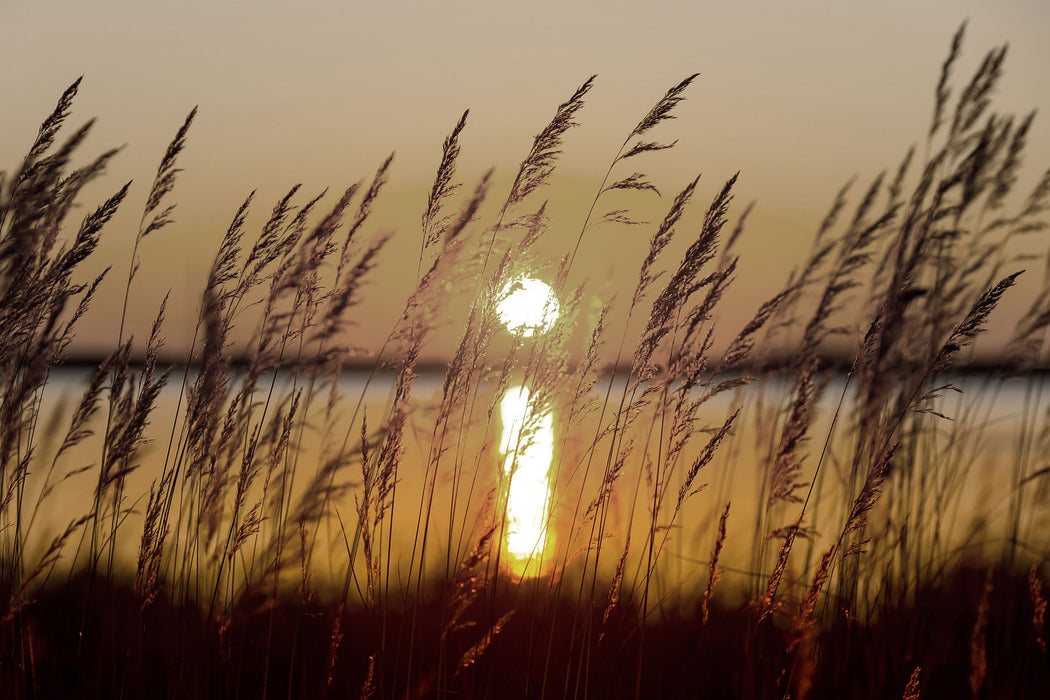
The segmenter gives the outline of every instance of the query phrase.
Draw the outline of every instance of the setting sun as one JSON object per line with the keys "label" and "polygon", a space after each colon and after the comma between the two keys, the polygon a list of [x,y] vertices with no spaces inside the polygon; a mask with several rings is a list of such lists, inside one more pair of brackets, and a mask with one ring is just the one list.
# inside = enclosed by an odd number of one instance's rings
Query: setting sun
{"label": "setting sun", "polygon": [[550,286],[539,280],[531,278],[524,278],[509,283],[504,287],[502,298],[497,307],[497,312],[502,323],[512,332],[520,334],[525,337],[530,337],[535,333],[548,330],[559,317],[559,305]]}

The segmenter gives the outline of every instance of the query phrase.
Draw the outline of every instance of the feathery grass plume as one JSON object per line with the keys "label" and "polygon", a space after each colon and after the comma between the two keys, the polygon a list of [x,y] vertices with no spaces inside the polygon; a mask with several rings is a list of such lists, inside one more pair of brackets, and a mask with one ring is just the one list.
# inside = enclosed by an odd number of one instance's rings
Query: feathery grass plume
{"label": "feathery grass plume", "polygon": [[[654,191],[659,197],[659,192],[649,181],[645,174],[638,171],[607,186],[613,170],[619,162],[646,153],[673,148],[677,142],[663,143],[642,140],[642,136],[662,121],[674,118],[671,111],[683,99],[682,92],[696,78],[695,73],[669,90],[634,128],[623,141],[609,166],[595,195],[583,223],[572,251],[559,272],[557,286],[559,290],[564,286],[576,257],[584,235],[591,226],[591,218],[599,200],[606,192],[619,190]],[[638,225],[645,223],[629,216],[627,209],[615,208],[602,215],[597,223],[607,223],[627,225]]]}
{"label": "feathery grass plume", "polygon": [[[240,243],[243,238],[245,221],[256,193],[253,189],[242,203],[238,209],[226,232],[213,261],[206,286],[208,292],[217,293],[219,289],[224,287],[237,278],[237,261],[240,255]],[[224,307],[228,300],[233,298],[236,288],[224,291]]]}
{"label": "feathery grass plume", "polygon": [[901,203],[901,194],[903,187],[903,183],[915,154],[915,146],[911,145],[898,167],[897,171],[887,190],[887,209]]}
{"label": "feathery grass plume", "polygon": [[970,667],[968,679],[972,697],[976,700],[981,697],[987,676],[988,669],[987,660],[987,631],[991,592],[993,587],[992,576],[992,570],[989,568],[976,614],[970,638],[969,653],[969,663]]}
{"label": "feathery grass plume", "polygon": [[47,276],[55,287],[63,288],[75,267],[88,258],[96,249],[100,239],[101,229],[110,221],[125,198],[131,184],[130,180],[114,195],[84,219],[74,239],[72,246],[55,259],[50,268]]}
{"label": "feathery grass plume", "polygon": [[659,195],[659,190],[650,182],[646,178],[646,174],[636,171],[630,175],[617,181],[605,186],[600,193],[617,190],[651,191]]}
{"label": "feathery grass plume", "polygon": [[[902,443],[898,441],[884,448],[869,470],[864,484],[854,501],[838,541],[840,543],[850,534],[864,528],[867,523],[868,514],[874,506],[881,492],[883,484],[891,469],[892,459]],[[773,613],[778,606],[775,602],[778,589],[788,564],[791,551],[797,536],[803,535],[802,514],[796,521],[784,531],[785,536],[779,549],[775,565],[768,581],[765,594],[756,602],[760,622]],[[822,561],[821,569],[828,567],[826,572],[819,569],[806,602],[808,606],[810,595],[814,604],[821,588],[826,581],[835,552],[838,548],[837,543]],[[843,556],[860,554],[868,540],[864,539],[853,543],[844,551]],[[820,585],[816,585],[819,579]]]}
{"label": "feathery grass plume", "polygon": [[987,205],[989,209],[993,211],[1001,208],[1007,195],[1013,188],[1016,182],[1017,173],[1022,161],[1021,157],[1026,145],[1028,133],[1037,111],[1033,110],[1025,116],[1010,137],[1010,142],[1001,160],[999,167],[992,180],[992,189],[988,197]]}
{"label": "feathery grass plume", "polygon": [[[267,519],[280,522],[277,502],[283,498],[283,493],[279,484],[274,486],[279,476],[279,469],[285,461],[291,446],[291,437],[299,411],[303,389],[297,389],[290,397],[286,397],[288,408],[279,407],[275,410],[266,436],[260,440],[258,428],[254,433],[248,450],[251,455],[247,455],[239,477],[234,506],[234,515],[231,519],[227,544],[226,558],[220,562],[220,567],[216,577],[218,585],[223,565],[233,563],[234,557],[252,536],[260,532],[262,522]],[[262,487],[257,499],[242,519],[238,520],[237,515],[256,476],[258,467],[266,466]],[[265,583],[265,576],[279,574],[280,561],[272,559],[263,571],[263,580],[254,579],[251,572],[245,576],[245,598],[250,590]],[[263,444],[271,446],[263,464],[257,465],[253,457]],[[271,539],[283,544],[281,533],[275,532]],[[279,545],[271,541],[266,550],[273,551]],[[269,507],[273,514],[269,516],[259,515]]]}
{"label": "feathery grass plume", "polygon": [[721,269],[727,266],[730,260],[735,259],[734,253],[736,248],[736,244],[743,234],[747,220],[754,209],[755,205],[754,201],[747,203],[744,209],[739,215],[733,229],[723,245],[718,266]]}
{"label": "feathery grass plume", "polygon": [[[13,360],[12,353],[22,353],[27,343],[33,343],[41,350],[50,348],[51,352],[33,359],[37,363],[43,362],[46,354],[53,354],[57,360],[57,352],[63,345],[58,339],[70,333],[75,319],[67,323],[67,333],[57,335],[53,332],[66,303],[72,297],[85,291],[85,287],[71,284],[70,279],[75,267],[89,257],[97,247],[101,230],[116,212],[126,196],[130,182],[83,220],[71,248],[61,253],[47,265],[44,260],[35,261],[36,253],[20,262],[15,258],[10,258],[8,266],[0,271],[0,324],[6,329],[0,340],[0,364]],[[16,234],[8,232],[4,237],[5,241],[14,238]],[[88,289],[92,294],[97,283]],[[81,300],[90,299],[90,293]]]}
{"label": "feathery grass plume", "polygon": [[[787,566],[794,538],[792,533],[785,537],[778,551],[776,562],[768,580],[765,593],[752,604],[758,613],[757,623],[760,623],[778,609],[779,605],[776,601],[776,595]],[[801,523],[801,518],[795,522],[796,529]]]}
{"label": "feathery grass plume", "polygon": [[329,294],[327,304],[318,323],[318,328],[312,337],[313,340],[330,338],[346,330],[347,322],[344,316],[347,309],[358,303],[357,294],[364,278],[377,264],[377,258],[381,250],[392,237],[392,233],[382,233],[367,246],[353,266],[348,269]]}
{"label": "feathery grass plume", "polygon": [[[700,279],[701,270],[713,258],[730,199],[729,192],[736,179],[735,175],[725,185],[708,209],[696,240],[691,244],[675,274],[653,302],[649,320],[640,343],[634,354],[630,386],[625,382],[624,398],[630,393],[630,401],[616,415],[616,429],[626,432],[633,420],[656,392],[661,392],[661,406],[666,400],[668,383],[684,369],[688,377],[678,397],[679,408],[673,417],[666,466],[657,465],[651,507],[651,523],[643,600],[643,608],[646,612],[655,543],[656,521],[669,475],[688,436],[687,430],[701,401],[688,401],[688,388],[696,384],[706,369],[706,356],[711,340],[711,331],[704,338],[694,335],[719,299],[733,272],[733,264]],[[708,291],[704,299],[685,314],[683,334],[677,360],[672,347],[669,370],[663,388],[651,385],[637,391],[655,375],[658,369],[652,362],[652,356],[663,340],[682,320],[682,312],[693,295],[706,287]],[[670,524],[674,522],[685,499],[702,489],[703,485],[691,488],[700,469],[712,459],[714,452],[738,415],[739,409],[722,426],[683,476]],[[672,208],[672,213],[680,210],[696,183],[695,179]],[[601,493],[602,503],[602,530],[609,501]],[[608,464],[613,464],[617,444],[614,440]],[[650,248],[651,254],[658,241],[655,236]],[[668,530],[664,530],[665,543]]]}
{"label": "feathery grass plume", "polygon": [[161,162],[150,190],[142,216],[137,240],[140,240],[170,223],[174,205],[170,205],[161,211],[157,211],[163,199],[174,187],[176,176],[180,170],[175,167],[177,158],[184,148],[188,131],[197,112],[197,107],[194,107],[187,116],[169,145]]}
{"label": "feathery grass plume", "polygon": [[304,608],[311,602],[312,594],[309,587],[309,571],[307,563],[307,545],[308,535],[306,521],[300,520],[297,525],[299,535],[300,567],[301,580],[297,591],[300,597],[300,603]]}
{"label": "feathery grass plume", "polygon": [[375,681],[374,677],[375,669],[375,655],[369,655],[369,662],[365,680],[362,686],[360,694],[360,700],[368,700],[375,694]]}
{"label": "feathery grass plume", "polygon": [[772,466],[769,473],[769,488],[766,500],[766,509],[770,508],[777,502],[801,503],[802,499],[795,493],[808,484],[799,481],[803,457],[798,456],[798,451],[807,439],[810,425],[812,408],[817,395],[817,389],[814,379],[819,363],[815,354],[808,354],[804,365],[796,369],[793,392],[794,396],[789,414],[784,424],[778,446],[772,460]]}
{"label": "feathery grass plume", "polygon": [[[219,561],[224,553],[219,547],[222,524],[226,515],[228,488],[232,481],[231,472],[236,462],[243,463],[243,459],[238,459],[238,453],[249,439],[246,434],[247,427],[240,415],[241,395],[235,394],[227,407],[220,429],[210,447],[206,468],[202,471],[197,493],[197,536],[201,537],[200,548],[211,555],[211,561]],[[217,404],[214,409],[217,415],[221,410],[222,404]]]}
{"label": "feathery grass plume", "polygon": [[497,636],[500,634],[507,623],[513,615],[515,611],[511,610],[500,617],[485,633],[481,638],[462,655],[452,676],[453,679],[458,677],[460,673],[473,665],[485,652]]}
{"label": "feathery grass plume", "polygon": [[[630,534],[628,533],[622,554],[618,562],[610,588],[608,597],[608,601],[602,616],[602,627],[606,626],[613,611],[619,602],[626,560],[630,549]],[[599,644],[605,636],[604,628],[598,638]]]}
{"label": "feathery grass plume", "polygon": [[465,126],[469,110],[465,110],[450,135],[445,138],[442,148],[442,157],[427,201],[427,205],[421,219],[422,243],[420,258],[421,264],[424,251],[441,239],[444,226],[451,220],[450,216],[440,216],[444,201],[453,195],[458,189],[460,185],[454,181],[456,162],[460,153],[459,136]]}
{"label": "feathery grass plume", "polygon": [[128,372],[130,345],[126,344],[118,360],[119,365],[111,387],[111,395],[115,411],[105,443],[111,449],[105,450],[98,488],[103,492],[114,483],[122,484],[125,477],[138,466],[135,462],[139,447],[149,442],[145,430],[159,394],[167,382],[171,372],[170,368],[156,377],[157,364],[163,340],[160,334],[168,299],[167,294],[161,304],[147,343],[144,365],[137,378],[139,386],[136,396],[135,381]]}
{"label": "feathery grass plume", "polygon": [[1050,209],[1050,169],[1043,172],[1043,174],[1026,199],[1020,214],[1016,218],[1016,222],[1011,234],[1016,235],[1046,230],[1050,224],[1043,215]]}
{"label": "feathery grass plume", "polygon": [[521,165],[507,199],[504,210],[521,202],[530,194],[544,184],[554,170],[554,163],[560,152],[562,138],[567,130],[577,124],[572,120],[584,104],[583,99],[592,87],[596,76],[590,76],[574,93],[568,100],[559,106],[553,119],[535,138],[530,152]]}
{"label": "feathery grass plume", "polygon": [[[249,289],[257,278],[260,282],[269,281],[268,289],[263,301],[259,328],[254,337],[249,372],[244,382],[252,386],[264,370],[280,366],[282,345],[288,340],[290,323],[281,324],[281,319],[287,319],[288,315],[280,311],[280,305],[290,290],[297,291],[296,272],[302,256],[298,254],[300,242],[308,227],[309,217],[316,205],[327,194],[327,189],[303,205],[292,219],[283,224],[275,224],[273,244],[265,258],[257,263],[254,271],[246,277],[242,274],[241,288]],[[273,268],[266,279],[254,274],[258,271],[271,264]],[[279,214],[276,208],[264,232],[264,237],[268,235],[270,227]],[[233,319],[235,312],[232,308],[227,318]],[[283,230],[278,235],[275,231],[283,225]]]}
{"label": "feathery grass plume", "polygon": [[[111,353],[97,368],[82,395],[81,399],[70,420],[70,424],[60,445],[53,458],[40,494],[33,518],[40,503],[50,495],[56,485],[50,483],[50,476],[62,455],[94,434],[94,430],[88,425],[97,411],[103,385],[111,370],[116,356]],[[63,477],[63,481],[74,473],[70,472]]]}
{"label": "feathery grass plume", "polygon": [[[0,364],[4,377],[2,397],[0,404],[0,494],[0,514],[4,513],[17,492],[16,511],[22,513],[22,495],[29,462],[28,455],[34,451],[33,438],[39,410],[39,398],[52,368],[62,359],[62,355],[72,337],[73,328],[86,309],[105,273],[87,287],[70,285],[64,279],[58,291],[46,289],[47,281],[31,283],[30,299],[0,299],[0,322],[4,322],[11,334],[0,341]],[[82,295],[77,308],[63,327],[59,323],[66,299],[78,293]],[[25,456],[16,456],[14,469],[8,473],[12,455],[24,444],[27,450]],[[21,536],[22,519],[16,519],[17,538]],[[50,308],[41,308],[49,304],[48,295],[53,297]]]}
{"label": "feathery grass plume", "polygon": [[203,345],[200,353],[201,367],[187,396],[186,415],[187,435],[185,444],[189,460],[186,473],[189,478],[204,474],[219,430],[221,419],[220,410],[226,399],[229,377],[228,335],[231,328],[224,319],[223,300],[218,290],[206,289],[203,304],[202,315],[205,328]]}
{"label": "feathery grass plume", "polygon": [[880,233],[896,218],[897,206],[893,206],[871,223],[865,223],[867,213],[874,203],[877,194],[881,187],[884,175],[880,174],[874,181],[857,207],[853,219],[838,245],[839,249],[834,269],[829,276],[817,306],[805,328],[801,342],[800,363],[805,363],[808,357],[815,356],[822,342],[830,335],[844,330],[828,326],[828,321],[840,307],[839,297],[861,284],[854,277],[870,260],[870,250]]}
{"label": "feathery grass plume", "polygon": [[[825,237],[834,227],[848,201],[848,194],[857,178],[851,177],[839,190],[833,200],[831,206],[818,227],[813,244],[815,248],[825,241]],[[811,258],[809,264],[810,269],[815,269],[820,261],[819,256],[815,263]],[[801,279],[806,280],[809,276],[802,274]]]}
{"label": "feathery grass plume", "polygon": [[464,241],[461,237],[468,224],[473,221],[489,190],[492,174],[491,170],[482,177],[469,200],[464,204],[455,220],[443,226],[443,237],[442,248],[420,280],[407,301],[396,328],[390,339],[411,345],[418,341],[411,340],[431,327],[433,319],[437,317],[442,297],[440,293],[442,285],[451,275],[460,274],[465,263],[462,258]]}
{"label": "feathery grass plume", "polygon": [[[375,607],[376,578],[378,574],[372,549],[372,518],[370,514],[373,499],[372,495],[375,485],[375,467],[369,453],[369,416],[366,409],[361,416],[361,436],[359,448],[361,452],[361,491],[360,498],[354,493],[354,507],[357,512],[357,530],[360,534],[361,546],[364,557],[365,585],[364,589],[366,596],[364,602],[370,608]],[[357,534],[355,533],[355,546],[357,542]]]}
{"label": "feathery grass plume", "polygon": [[719,361],[719,368],[722,372],[731,371],[746,362],[751,356],[755,346],[757,334],[779,313],[781,308],[794,293],[796,287],[790,286],[779,292],[761,305],[754,315],[728,346]]}
{"label": "feathery grass plume", "polygon": [[577,365],[576,372],[578,379],[570,406],[568,424],[573,425],[574,421],[593,408],[597,401],[591,394],[598,381],[598,362],[601,349],[604,344],[604,332],[608,314],[612,304],[612,300],[608,299],[603,304],[592,327],[590,339],[582,362]]}
{"label": "feathery grass plume", "polygon": [[721,578],[721,573],[718,569],[718,563],[721,552],[724,547],[727,535],[727,521],[730,509],[730,503],[728,502],[719,520],[718,529],[709,565],[709,579],[701,603],[701,625],[706,627],[709,617],[709,609],[714,587]]}
{"label": "feathery grass plume", "polygon": [[808,591],[800,606],[796,626],[801,627],[809,624],[821,591],[830,577],[832,563],[838,547],[837,543],[831,546],[823,555],[815,573]]}
{"label": "feathery grass plume", "polygon": [[26,609],[33,601],[28,595],[35,581],[45,573],[49,574],[58,561],[67,542],[73,534],[89,520],[91,516],[84,516],[69,523],[65,530],[53,538],[34,568],[22,577],[18,584],[17,589],[11,591],[7,610],[0,620],[0,626],[7,625],[18,615]]}
{"label": "feathery grass plume", "polygon": [[[339,648],[343,638],[342,624],[346,611],[345,601],[341,601],[335,613],[328,645],[328,657],[326,667],[325,686],[326,690],[331,687],[334,676],[335,666]],[[366,686],[370,684],[374,675],[374,655],[369,655],[369,667],[366,677]]]}
{"label": "feathery grass plume", "polygon": [[935,357],[927,374],[932,375],[939,374],[948,368],[952,358],[957,352],[971,344],[978,334],[983,331],[983,326],[991,312],[998,304],[1005,291],[1014,285],[1016,279],[1024,271],[1018,271],[1002,279],[993,287],[985,292],[974,304],[965,318],[957,324]]}
{"label": "feathery grass plume", "polygon": [[[876,272],[876,277],[887,277],[882,290],[874,293],[875,305],[874,315],[879,323],[868,330],[878,330],[876,335],[869,333],[865,340],[864,361],[861,367],[861,391],[859,429],[860,439],[874,452],[878,452],[879,419],[889,399],[890,389],[899,381],[895,374],[907,349],[901,346],[915,336],[906,331],[908,314],[913,301],[927,292],[919,283],[920,268],[929,256],[929,242],[932,228],[929,219],[939,208],[945,190],[934,184],[935,174],[945,157],[943,150],[929,161],[908,202],[896,235]],[[938,325],[941,321],[939,317],[928,321]],[[927,196],[932,196],[932,201],[927,203]],[[922,338],[931,337],[928,331]]]}
{"label": "feathery grass plume", "polygon": [[921,666],[916,666],[910,677],[909,681],[902,696],[902,700],[920,700],[920,688]]}
{"label": "feathery grass plume", "polygon": [[[1002,136],[1010,127],[1010,118],[999,119],[994,113],[988,117],[983,128],[969,139],[974,145],[959,163],[957,170],[940,183],[939,187],[944,193],[954,188],[959,188],[958,201],[943,213],[954,213],[956,222],[960,221],[963,215],[971,206],[975,206],[993,180],[992,172]],[[948,230],[939,232],[938,238],[943,237],[952,242],[959,233],[950,227]]]}
{"label": "feathery grass plume", "polygon": [[289,292],[293,292],[298,305],[306,291],[307,280],[312,278],[325,259],[334,252],[333,236],[340,224],[359,186],[355,184],[345,190],[340,198],[324,218],[314,226],[309,235],[304,238],[307,227],[307,216],[312,207],[324,196],[323,192],[301,209],[285,238],[284,251],[281,262],[271,277],[271,288],[266,304],[266,314],[272,313],[276,306],[278,299]]}
{"label": "feathery grass plume", "polygon": [[731,198],[731,189],[737,179],[735,175],[727,181],[706,212],[703,223],[697,237],[689,247],[675,273],[653,302],[650,317],[635,355],[633,372],[636,385],[640,384],[644,369],[649,366],[653,354],[663,339],[670,333],[676,319],[693,294],[708,283],[698,278],[704,266],[713,259],[721,230],[725,223],[725,217]]}
{"label": "feathery grass plume", "polygon": [[47,209],[47,214],[44,226],[46,243],[42,247],[43,257],[47,256],[57,239],[61,226],[71,211],[78,202],[78,198],[83,188],[105,173],[108,164],[123,148],[119,147],[104,152],[88,165],[74,170],[67,176],[61,179],[54,188],[54,196]]}
{"label": "feathery grass plume", "polygon": [[649,286],[659,278],[660,273],[653,273],[652,270],[661,253],[674,236],[676,226],[682,215],[687,204],[691,198],[700,177],[699,175],[678,194],[661,223],[651,238],[647,255],[640,266],[638,282],[632,300],[632,308],[640,302]]}
{"label": "feathery grass plume", "polygon": [[[707,291],[703,299],[689,310],[676,332],[676,345],[669,352],[664,383],[669,390],[671,383],[677,382],[674,392],[674,408],[671,434],[675,434],[675,426],[679,427],[683,434],[679,447],[694,429],[697,413],[701,406],[716,395],[749,382],[747,376],[725,379],[715,383],[713,377],[709,377],[709,352],[714,340],[714,329],[705,326],[732,279],[736,264],[735,258],[727,267],[718,269],[694,285],[696,292],[705,287]],[[676,445],[669,441],[668,462],[672,464],[677,454]],[[695,389],[704,389],[700,396],[694,396]]]}
{"label": "feathery grass plume", "polygon": [[[341,451],[322,462],[317,472],[310,480],[285,519],[286,528],[297,527],[298,522],[320,522],[328,514],[331,503],[338,501],[352,486],[351,482],[337,481],[337,477],[342,474],[352,461],[352,455]],[[280,538],[279,542],[274,544],[275,549],[280,542],[290,542],[297,533],[293,530],[287,529],[283,532],[276,533]],[[283,499],[286,495],[284,486],[278,486],[275,490],[274,499]]]}
{"label": "feathery grass plume", "polygon": [[949,53],[943,64],[935,93],[934,111],[928,136],[932,138],[940,128],[951,92],[949,85],[951,70],[960,53],[967,22],[963,20],[953,37]]}
{"label": "feathery grass plume", "polygon": [[[615,461],[603,476],[598,492],[588,505],[581,519],[577,534],[585,528],[590,523],[593,516],[610,501],[614,485],[621,475],[624,467],[634,450],[635,443],[633,438],[627,438],[625,442],[621,445]],[[625,424],[629,421],[625,419]]]}
{"label": "feathery grass plume", "polygon": [[[672,470],[678,457],[696,430],[697,414],[701,406],[721,390],[720,386],[711,387],[705,377],[708,370],[708,353],[713,338],[710,331],[703,339],[701,345],[695,348],[683,347],[669,361],[658,410],[663,414],[671,411],[671,425],[667,438],[667,451],[664,461],[667,471]],[[706,389],[697,397],[694,392],[701,388]],[[671,392],[671,382],[678,383]]]}
{"label": "feathery grass plume", "polygon": [[[847,535],[863,530],[867,524],[869,514],[877,502],[882,492],[883,485],[892,470],[893,459],[902,444],[899,440],[884,448],[871,465],[862,488],[853,502],[850,512],[839,538],[840,543]],[[867,538],[853,542],[843,553],[843,557],[863,553],[863,546],[869,542]]]}
{"label": "feathery grass plume", "polygon": [[686,499],[702,490],[703,486],[693,487],[693,483],[700,470],[710,462],[722,441],[731,431],[741,409],[737,408],[726,420],[710,438],[684,476],[679,490],[674,512],[677,514]]}
{"label": "feathery grass plume", "polygon": [[42,168],[21,188],[11,192],[6,202],[0,200],[0,261],[3,265],[5,287],[3,291],[8,295],[11,285],[18,289],[24,279],[28,279],[35,275],[46,257],[47,247],[53,243],[49,227],[53,229],[55,218],[53,204],[60,196],[62,168],[65,164],[50,158],[48,168]]}
{"label": "feathery grass plume", "polygon": [[[79,83],[79,78],[62,96],[51,115],[42,124],[37,138],[26,157],[6,196],[0,190],[0,261],[4,273],[0,278],[5,297],[10,286],[20,287],[42,270],[58,234],[58,230],[78,190],[74,176],[63,178],[65,169],[73,152],[85,138],[92,125],[91,121],[82,126],[55,152],[44,158],[67,116]],[[102,156],[81,180],[85,180],[100,172],[108,157]]]}
{"label": "feathery grass plume", "polygon": [[400,367],[396,376],[391,411],[383,426],[383,440],[379,450],[375,471],[375,489],[372,528],[378,531],[388,513],[394,507],[393,496],[404,451],[404,434],[408,419],[409,405],[413,384],[416,376],[415,367],[422,344],[422,335],[417,335],[413,342],[404,348]]}
{"label": "feathery grass plume", "polygon": [[32,175],[31,165],[39,159],[53,144],[54,140],[68,116],[75,96],[84,77],[80,76],[64,91],[51,114],[44,120],[39,129],[38,134],[25,159],[25,164],[16,179],[16,183],[23,181]]}
{"label": "feathery grass plume", "polygon": [[[657,125],[667,120],[675,118],[671,111],[684,99],[683,92],[700,74],[695,72],[671,88],[665,94],[643,118],[630,133],[628,139],[638,136],[642,136]],[[640,152],[637,147],[624,155],[624,159],[630,157]],[[653,150],[644,146],[641,150]]]}
{"label": "feathery grass plume", "polygon": [[1036,641],[1040,649],[1045,653],[1047,648],[1044,633],[1045,615],[1048,603],[1042,594],[1042,583],[1038,574],[1037,566],[1033,564],[1029,571],[1028,578],[1029,592],[1033,607],[1032,624],[1036,637]]}
{"label": "feathery grass plume", "polygon": [[[396,154],[391,153],[378,168],[368,189],[362,198],[349,225],[341,250],[336,272],[336,281],[341,280],[344,271],[353,255],[353,245],[357,233],[369,217],[381,190],[387,181],[388,173]],[[355,184],[351,189],[347,201],[359,187]]]}
{"label": "feathery grass plume", "polygon": [[[127,514],[124,508],[126,478],[140,467],[138,450],[150,440],[146,430],[160,394],[172,373],[171,367],[157,377],[156,372],[160,349],[163,344],[161,332],[168,296],[162,302],[147,342],[144,364],[139,372],[130,371],[131,338],[120,347],[113,367],[109,398],[109,410],[99,473],[94,492],[91,513],[90,565],[92,574],[96,573],[106,542],[110,545],[106,569],[107,575],[112,576],[119,529]],[[108,527],[108,534],[100,546],[102,527]]]}
{"label": "feathery grass plume", "polygon": [[[490,555],[490,543],[500,523],[494,520],[480,533],[474,547],[462,563],[456,576],[454,590],[447,609],[450,611],[441,632],[441,639],[443,644],[451,634],[474,625],[472,620],[463,621],[463,616],[475,601],[484,584],[479,572],[479,566],[487,562]],[[483,508],[483,519],[488,515]]]}
{"label": "feathery grass plume", "polygon": [[[285,251],[282,242],[281,232],[287,225],[292,209],[290,202],[301,186],[297,184],[281,199],[274,206],[270,216],[243,262],[239,273],[237,286],[230,294],[231,299],[238,301],[246,296],[248,292],[263,280],[263,272],[281,257]],[[235,302],[229,312],[232,318],[236,308]]]}
{"label": "feathery grass plume", "polygon": [[[271,275],[271,283],[262,314],[262,326],[251,362],[251,377],[257,377],[266,368],[279,366],[286,361],[285,354],[288,344],[298,338],[304,343],[307,330],[315,325],[320,302],[323,295],[320,268],[336,248],[332,240],[358,187],[354,185],[347,189],[326,216],[304,237],[307,211],[319,198],[309,202],[292,222],[292,230],[284,237],[288,240],[287,251]],[[362,203],[353,221],[359,225],[367,216],[368,207]],[[342,252],[348,252],[355,225],[351,224]],[[377,174],[377,182],[366,198],[374,197],[384,176]],[[289,300],[289,308],[281,309],[282,300]],[[337,278],[343,271],[337,268]],[[340,265],[344,262],[345,256],[341,256]]]}
{"label": "feathery grass plume", "polygon": [[1001,76],[1003,64],[1008,47],[1004,45],[987,53],[978,69],[959,97],[949,133],[949,139],[957,138],[970,129],[983,115],[990,104],[992,92]]}
{"label": "feathery grass plume", "polygon": [[166,471],[159,484],[151,484],[148,496],[143,525],[143,532],[140,543],[135,580],[135,591],[141,600],[141,607],[143,611],[155,601],[161,587],[160,573],[165,542],[170,529],[164,516],[165,492],[173,473]]}
{"label": "feathery grass plume", "polygon": [[786,296],[779,312],[774,316],[782,318],[779,322],[773,325],[765,335],[765,346],[776,345],[775,336],[784,329],[791,330],[797,325],[794,310],[806,289],[818,280],[817,273],[829,256],[839,244],[836,239],[827,239],[828,232],[832,230],[847,203],[847,195],[854,182],[853,177],[840,188],[817,230],[808,256],[800,271],[792,270],[785,285]]}

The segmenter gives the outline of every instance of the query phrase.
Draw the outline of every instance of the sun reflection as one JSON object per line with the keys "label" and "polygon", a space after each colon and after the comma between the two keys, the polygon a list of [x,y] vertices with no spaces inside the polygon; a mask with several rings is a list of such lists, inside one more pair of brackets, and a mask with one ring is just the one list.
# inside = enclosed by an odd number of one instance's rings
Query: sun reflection
{"label": "sun reflection", "polygon": [[504,469],[510,480],[507,498],[507,520],[505,541],[515,575],[539,574],[537,563],[529,564],[530,560],[544,552],[547,542],[547,506],[550,495],[548,475],[554,451],[553,417],[550,412],[532,405],[530,393],[526,387],[519,386],[508,389],[499,406],[503,428],[500,451],[505,456]]}

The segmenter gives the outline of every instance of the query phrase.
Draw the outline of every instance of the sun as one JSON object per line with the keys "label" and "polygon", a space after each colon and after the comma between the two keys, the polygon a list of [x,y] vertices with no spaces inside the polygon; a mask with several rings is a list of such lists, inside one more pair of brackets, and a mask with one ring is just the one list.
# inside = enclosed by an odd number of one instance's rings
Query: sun
{"label": "sun", "polygon": [[551,287],[542,281],[534,278],[520,278],[505,284],[497,308],[497,313],[502,323],[512,332],[527,337],[546,331],[555,323],[559,315],[559,305]]}

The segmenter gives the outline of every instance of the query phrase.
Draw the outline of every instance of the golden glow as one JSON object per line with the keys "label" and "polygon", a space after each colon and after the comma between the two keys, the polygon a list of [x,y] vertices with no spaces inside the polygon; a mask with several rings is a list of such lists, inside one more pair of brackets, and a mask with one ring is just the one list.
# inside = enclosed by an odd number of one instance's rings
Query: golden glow
{"label": "golden glow", "polygon": [[513,571],[518,575],[540,573],[539,561],[531,561],[543,553],[547,543],[547,508],[550,492],[548,475],[554,452],[553,415],[532,405],[530,393],[526,387],[516,386],[508,389],[499,405],[503,428],[500,450],[505,457],[504,468],[509,480],[507,495],[507,517],[505,543]]}
{"label": "golden glow", "polygon": [[531,278],[522,278],[509,283],[503,288],[502,298],[497,307],[497,312],[502,323],[512,332],[527,337],[550,328],[559,316],[559,306],[550,286],[539,280]]}

